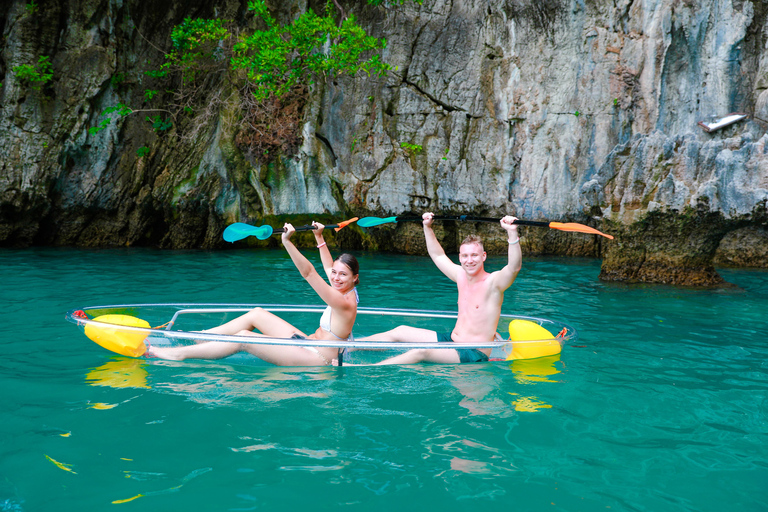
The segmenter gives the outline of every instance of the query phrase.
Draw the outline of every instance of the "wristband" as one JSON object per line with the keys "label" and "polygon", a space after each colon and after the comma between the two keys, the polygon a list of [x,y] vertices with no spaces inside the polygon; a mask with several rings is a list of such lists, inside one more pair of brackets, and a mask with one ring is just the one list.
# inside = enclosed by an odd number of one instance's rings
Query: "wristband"
{"label": "wristband", "polygon": [[318,245],[317,246],[318,249],[326,245],[326,242],[325,241],[320,244]]}
{"label": "wristband", "polygon": [[520,242],[520,238],[519,236],[516,240],[512,241],[508,241],[509,245],[514,245],[519,243]]}

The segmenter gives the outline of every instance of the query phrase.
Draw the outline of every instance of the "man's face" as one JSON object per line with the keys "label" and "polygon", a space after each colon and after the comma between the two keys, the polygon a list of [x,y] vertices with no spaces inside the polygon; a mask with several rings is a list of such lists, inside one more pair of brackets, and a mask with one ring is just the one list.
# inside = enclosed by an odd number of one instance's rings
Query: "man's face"
{"label": "man's face", "polygon": [[481,245],[476,243],[461,244],[459,256],[460,264],[469,275],[474,275],[484,269],[484,262],[486,258],[486,254]]}

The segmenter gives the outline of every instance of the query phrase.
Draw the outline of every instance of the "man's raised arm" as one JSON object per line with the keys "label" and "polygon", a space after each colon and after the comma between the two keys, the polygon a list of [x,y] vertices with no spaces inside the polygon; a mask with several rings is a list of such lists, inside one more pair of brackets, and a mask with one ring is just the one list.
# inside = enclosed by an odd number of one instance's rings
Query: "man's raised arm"
{"label": "man's raised arm", "polygon": [[457,279],[457,272],[461,267],[451,261],[440,244],[431,226],[433,221],[434,214],[431,212],[427,212],[422,215],[425,239],[428,252],[431,258],[440,271],[444,273],[448,278],[455,282]]}
{"label": "man's raised arm", "polygon": [[502,292],[508,288],[514,281],[521,268],[522,262],[522,254],[520,246],[520,239],[517,230],[518,226],[513,222],[517,219],[512,216],[506,216],[499,221],[501,225],[507,232],[509,246],[508,253],[508,260],[507,265],[500,270],[494,273],[494,278],[495,284]]}

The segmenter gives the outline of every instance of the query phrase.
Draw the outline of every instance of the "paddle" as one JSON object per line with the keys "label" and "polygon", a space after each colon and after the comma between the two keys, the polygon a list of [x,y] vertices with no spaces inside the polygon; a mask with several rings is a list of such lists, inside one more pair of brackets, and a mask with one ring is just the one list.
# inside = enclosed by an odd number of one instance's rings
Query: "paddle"
{"label": "paddle", "polygon": [[[525,226],[547,227],[563,231],[573,232],[577,232],[600,235],[610,239],[615,238],[611,235],[608,235],[588,226],[577,223],[544,222],[534,221],[529,221],[517,219],[514,224]],[[421,221],[423,217],[409,216],[398,216],[385,218],[373,217],[366,217],[358,220],[357,224],[362,227],[371,227],[383,224],[407,221]],[[479,217],[464,215],[458,216],[434,216],[433,220],[446,220],[499,223],[501,219],[497,218]]]}
{"label": "paddle", "polygon": [[[254,226],[244,223],[234,223],[226,227],[223,233],[224,241],[233,242],[252,236],[256,236],[259,240],[265,240],[274,234],[283,233],[284,228],[273,229],[270,225],[258,226]],[[357,217],[336,224],[324,226],[327,228],[334,228],[337,232],[349,224],[356,221]],[[315,226],[309,225],[295,227],[295,231],[302,231],[313,230]]]}

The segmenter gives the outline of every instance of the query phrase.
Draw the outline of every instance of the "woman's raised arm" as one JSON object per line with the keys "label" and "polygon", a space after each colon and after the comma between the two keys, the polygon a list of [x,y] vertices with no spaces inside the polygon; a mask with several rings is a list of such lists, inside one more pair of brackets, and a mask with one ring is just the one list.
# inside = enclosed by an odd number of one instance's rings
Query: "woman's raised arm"
{"label": "woman's raised arm", "polygon": [[317,247],[319,250],[322,265],[329,279],[334,262],[327,245],[324,239],[323,232],[325,226],[319,222],[313,221],[311,225],[315,226],[313,231],[317,243]]}
{"label": "woman's raised arm", "polygon": [[[325,303],[333,307],[346,307],[347,305],[342,294],[336,290],[324,279],[318,274],[314,266],[295,246],[290,239],[296,229],[289,223],[286,223],[281,238],[283,245],[302,276],[310,285]],[[327,250],[327,245],[320,249],[325,249]],[[328,257],[331,257],[328,251]]]}

